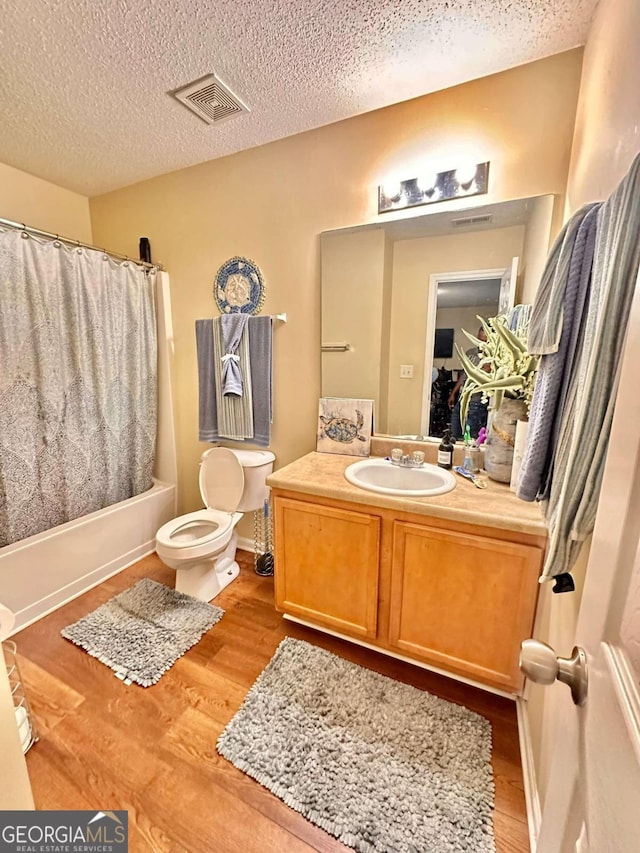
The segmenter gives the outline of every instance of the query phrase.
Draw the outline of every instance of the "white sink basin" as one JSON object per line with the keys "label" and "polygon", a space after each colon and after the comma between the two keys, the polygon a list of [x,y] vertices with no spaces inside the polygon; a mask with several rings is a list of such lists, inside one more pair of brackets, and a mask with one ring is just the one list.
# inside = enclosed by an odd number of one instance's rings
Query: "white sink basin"
{"label": "white sink basin", "polygon": [[368,458],[348,466],[345,472],[345,477],[351,484],[366,490],[384,494],[411,497],[433,496],[443,494],[454,489],[457,481],[451,472],[431,464],[425,464],[419,468],[401,467],[381,458]]}

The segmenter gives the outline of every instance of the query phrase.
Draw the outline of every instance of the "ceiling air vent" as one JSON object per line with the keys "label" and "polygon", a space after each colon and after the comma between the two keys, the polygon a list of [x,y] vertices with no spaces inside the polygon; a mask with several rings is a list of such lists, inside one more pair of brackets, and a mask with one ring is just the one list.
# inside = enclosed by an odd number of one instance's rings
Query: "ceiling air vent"
{"label": "ceiling air vent", "polygon": [[234,94],[215,75],[211,74],[170,93],[208,124],[216,124],[244,112],[249,112],[248,107]]}
{"label": "ceiling air vent", "polygon": [[451,222],[452,226],[458,227],[474,225],[491,222],[493,217],[492,214],[485,214],[483,215],[471,216],[462,218],[454,219]]}

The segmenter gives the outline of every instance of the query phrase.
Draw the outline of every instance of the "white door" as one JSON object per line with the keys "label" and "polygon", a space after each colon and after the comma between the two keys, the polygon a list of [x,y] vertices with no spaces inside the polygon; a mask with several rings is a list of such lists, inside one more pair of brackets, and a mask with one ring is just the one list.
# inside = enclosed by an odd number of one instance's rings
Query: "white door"
{"label": "white door", "polygon": [[[587,702],[580,708],[572,703],[569,690],[559,685],[553,689],[566,690],[556,722],[555,745],[547,796],[543,808],[537,853],[638,853],[640,846],[640,395],[637,391],[640,356],[640,286],[636,286],[600,502],[594,532],[575,641],[586,653],[588,677]],[[564,656],[571,650],[557,650]]]}

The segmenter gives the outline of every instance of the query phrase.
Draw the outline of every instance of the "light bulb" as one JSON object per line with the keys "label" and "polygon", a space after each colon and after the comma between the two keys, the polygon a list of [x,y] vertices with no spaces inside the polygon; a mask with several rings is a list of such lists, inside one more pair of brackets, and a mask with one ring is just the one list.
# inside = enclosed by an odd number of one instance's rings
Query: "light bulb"
{"label": "light bulb", "polygon": [[457,168],[455,174],[456,180],[460,186],[467,186],[471,184],[476,176],[477,170],[477,164],[464,164]]}
{"label": "light bulb", "polygon": [[417,180],[417,185],[420,191],[426,194],[432,192],[436,187],[438,179],[438,174],[434,172],[430,173],[425,173],[419,176]]}
{"label": "light bulb", "polygon": [[389,179],[382,186],[382,192],[385,198],[389,200],[396,200],[400,197],[402,190],[399,180]]}

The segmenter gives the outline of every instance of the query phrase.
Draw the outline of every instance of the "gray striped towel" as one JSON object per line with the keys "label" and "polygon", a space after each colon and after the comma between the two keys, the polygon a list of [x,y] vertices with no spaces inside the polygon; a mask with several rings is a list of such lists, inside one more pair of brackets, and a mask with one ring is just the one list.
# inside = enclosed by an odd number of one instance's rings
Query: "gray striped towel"
{"label": "gray striped towel", "polygon": [[[548,578],[568,572],[575,563],[584,541],[593,529],[601,486],[618,384],[619,370],[631,303],[636,285],[640,260],[640,154],[627,175],[597,213],[595,249],[590,293],[583,313],[583,323],[576,344],[575,359],[558,428],[558,438],[552,462],[553,470],[548,499],[542,503],[550,536],[542,578]],[[554,339],[557,317],[544,324],[551,333],[541,336],[541,343]],[[552,297],[548,302],[549,311],[555,315],[558,309]]]}
{"label": "gray striped towel", "polygon": [[223,336],[223,321],[226,317],[217,317],[213,319],[214,371],[214,377],[216,392],[218,419],[218,432],[221,438],[237,439],[241,440],[253,438],[254,433],[253,416],[253,400],[251,384],[251,364],[245,320],[245,333],[241,335],[237,352],[239,360],[237,364],[238,372],[245,377],[245,393],[241,396],[224,393],[223,376],[225,350]]}
{"label": "gray striped towel", "polygon": [[518,497],[526,501],[541,499],[547,495],[559,429],[559,419],[567,399],[567,387],[572,381],[578,336],[584,321],[584,308],[590,285],[596,232],[596,217],[600,205],[591,205],[582,209],[577,215],[580,222],[577,230],[573,247],[564,239],[561,253],[568,252],[570,256],[569,264],[561,264],[567,273],[562,282],[562,328],[557,352],[547,353],[541,357],[529,418],[529,431],[526,448],[519,474],[517,490]]}
{"label": "gray striped towel", "polygon": [[[253,438],[233,440],[244,444],[269,447],[271,438],[272,408],[272,318],[268,316],[250,317],[246,329],[248,339],[251,367],[250,382],[245,375],[245,386],[250,385],[253,403],[253,415],[254,431]],[[221,439],[218,427],[218,398],[216,394],[213,323],[211,319],[196,320],[196,335],[199,391],[199,441],[215,442]]]}
{"label": "gray striped towel", "polygon": [[222,371],[221,376],[222,392],[225,396],[232,395],[243,396],[243,376],[240,364],[240,357],[237,352],[239,346],[249,318],[246,314],[236,313],[227,315],[221,315],[220,320],[224,353],[222,357]]}

